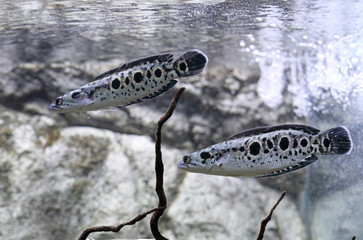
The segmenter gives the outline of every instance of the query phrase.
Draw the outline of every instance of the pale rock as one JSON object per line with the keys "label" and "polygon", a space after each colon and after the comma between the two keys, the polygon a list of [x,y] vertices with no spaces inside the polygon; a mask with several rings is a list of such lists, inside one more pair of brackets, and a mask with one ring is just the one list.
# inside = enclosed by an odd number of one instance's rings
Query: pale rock
{"label": "pale rock", "polygon": [[[116,133],[108,130],[97,129],[90,127],[63,127],[64,122],[55,120],[46,116],[23,114],[3,108],[0,114],[1,133],[0,162],[0,222],[1,226],[0,237],[9,240],[42,239],[76,239],[85,228],[98,225],[116,225],[130,220],[140,213],[157,206],[157,198],[154,190],[155,184],[154,162],[155,158],[155,146],[150,137]],[[219,237],[256,236],[260,222],[278,198],[279,194],[263,186],[253,179],[241,179],[225,177],[218,177],[196,174],[187,174],[175,167],[186,152],[161,145],[165,171],[164,176],[164,186],[168,202],[168,208],[160,221],[160,228],[165,236],[180,239],[205,239]],[[295,207],[287,196],[278,208],[267,230],[266,237],[277,239],[304,239],[303,226]],[[100,233],[91,235],[89,239],[152,238],[147,217],[136,225],[126,227],[118,233]],[[287,238],[278,238],[277,232],[281,232]]]}
{"label": "pale rock", "polygon": [[[168,235],[171,239],[253,239],[257,238],[261,220],[267,215],[272,207],[278,199],[280,194],[272,190],[265,188],[254,179],[246,178],[239,178],[215,176],[191,173],[187,174],[179,189],[179,194],[166,213],[169,223],[172,227],[167,231]],[[300,218],[296,207],[289,197],[285,197],[275,211],[272,219],[268,225],[265,234],[265,239],[296,239],[301,240],[306,239],[303,224]]]}

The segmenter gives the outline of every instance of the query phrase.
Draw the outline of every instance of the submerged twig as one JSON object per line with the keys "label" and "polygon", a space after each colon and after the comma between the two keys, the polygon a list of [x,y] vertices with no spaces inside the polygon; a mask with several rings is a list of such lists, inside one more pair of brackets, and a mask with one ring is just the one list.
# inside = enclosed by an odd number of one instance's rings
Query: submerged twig
{"label": "submerged twig", "polygon": [[275,204],[270,211],[270,213],[261,221],[261,225],[259,234],[257,238],[257,240],[262,240],[264,235],[265,230],[268,223],[271,219],[273,213],[276,208],[281,201],[284,197],[286,193],[286,191],[283,191],[281,195],[277,202]]}
{"label": "submerged twig", "polygon": [[91,227],[84,230],[78,240],[87,240],[85,239],[89,236],[88,235],[94,232],[118,232],[122,229],[121,228],[127,225],[133,225],[137,222],[141,220],[149,214],[154,212],[158,210],[165,209],[165,207],[158,207],[149,210],[136,216],[135,218],[129,221],[116,226],[101,226]]}
{"label": "submerged twig", "polygon": [[158,122],[158,125],[156,135],[155,151],[156,153],[155,163],[156,181],[156,185],[155,190],[157,194],[159,201],[158,207],[149,210],[136,216],[135,218],[127,222],[114,226],[101,226],[91,227],[84,230],[78,239],[79,240],[86,240],[89,234],[96,232],[120,232],[121,228],[127,225],[132,225],[146,217],[149,214],[154,213],[151,218],[150,222],[150,226],[153,236],[157,239],[168,240],[163,236],[162,236],[158,228],[158,221],[164,212],[167,206],[167,202],[165,194],[163,187],[163,176],[164,168],[162,160],[161,147],[161,129],[163,125],[171,116],[176,106],[181,95],[185,88],[182,88],[177,91],[166,113],[162,116]]}
{"label": "submerged twig", "polygon": [[157,240],[161,239],[162,240],[168,239],[162,236],[158,228],[158,221],[164,212],[167,205],[167,201],[163,187],[163,178],[164,166],[162,161],[161,144],[161,130],[163,125],[171,116],[177,104],[179,99],[185,88],[182,88],[177,91],[166,113],[162,116],[158,122],[158,127],[156,133],[155,153],[156,153],[155,163],[156,179],[156,185],[155,190],[158,196],[159,202],[158,207],[165,207],[165,208],[155,211],[152,216],[150,222],[150,227],[153,235]]}

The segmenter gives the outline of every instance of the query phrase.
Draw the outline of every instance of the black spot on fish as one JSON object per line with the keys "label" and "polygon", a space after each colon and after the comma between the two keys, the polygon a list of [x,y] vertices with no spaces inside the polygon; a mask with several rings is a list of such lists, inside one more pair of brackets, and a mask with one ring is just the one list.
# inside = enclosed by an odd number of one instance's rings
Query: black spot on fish
{"label": "black spot on fish", "polygon": [[292,151],[289,151],[289,155],[291,156],[292,155]]}
{"label": "black spot on fish", "polygon": [[186,69],[186,64],[183,62],[182,61],[179,65],[180,72],[181,71],[185,71]]}
{"label": "black spot on fish", "polygon": [[267,143],[269,149],[272,149],[273,148],[273,144],[271,140],[268,140]]}
{"label": "black spot on fish", "polygon": [[142,73],[140,72],[136,72],[134,75],[134,79],[136,83],[140,83],[142,81],[143,77]]}
{"label": "black spot on fish", "polygon": [[211,157],[211,154],[208,152],[202,152],[201,151],[200,156],[202,159],[207,159]]}
{"label": "black spot on fish", "polygon": [[286,151],[284,150],[288,149],[289,145],[289,139],[286,137],[282,137],[280,140],[279,146],[282,151]]}
{"label": "black spot on fish", "polygon": [[261,140],[264,142],[268,139],[265,137]]}
{"label": "black spot on fish", "polygon": [[251,157],[249,156],[246,158],[249,160],[251,160]]}
{"label": "black spot on fish", "polygon": [[234,146],[231,150],[235,152],[239,149],[236,148]]}
{"label": "black spot on fish", "polygon": [[161,70],[159,68],[155,70],[154,73],[157,78],[160,78],[162,74]]}
{"label": "black spot on fish", "polygon": [[297,139],[294,139],[293,146],[293,148],[296,148],[298,145]]}
{"label": "black spot on fish", "polygon": [[308,143],[307,141],[308,140],[304,138],[300,140],[300,144],[302,147],[306,147]]}
{"label": "black spot on fish", "polygon": [[88,98],[93,99],[93,95],[95,91],[93,90],[91,90],[88,94]]}
{"label": "black spot on fish", "polygon": [[117,78],[115,78],[112,82],[111,84],[113,89],[118,89],[120,87],[121,83],[119,79]]}
{"label": "black spot on fish", "polygon": [[239,148],[239,151],[244,152],[245,150],[245,148],[243,146]]}
{"label": "black spot on fish", "polygon": [[80,96],[80,92],[74,92],[73,94],[72,92],[71,98],[76,99],[78,99]]}
{"label": "black spot on fish", "polygon": [[327,138],[326,137],[323,141],[323,144],[325,148],[328,148],[330,144],[330,140]]}
{"label": "black spot on fish", "polygon": [[129,85],[130,81],[128,77],[126,77],[125,82],[126,85]]}
{"label": "black spot on fish", "polygon": [[283,159],[287,159],[289,157],[285,156],[284,155]]}
{"label": "black spot on fish", "polygon": [[261,146],[260,147],[260,143],[256,142],[253,142],[250,146],[249,148],[250,152],[250,154],[255,156],[259,154]]}
{"label": "black spot on fish", "polygon": [[266,149],[264,151],[265,154],[269,153],[269,151],[270,150]]}
{"label": "black spot on fish", "polygon": [[151,78],[152,75],[150,70],[148,70],[147,73],[147,78]]}

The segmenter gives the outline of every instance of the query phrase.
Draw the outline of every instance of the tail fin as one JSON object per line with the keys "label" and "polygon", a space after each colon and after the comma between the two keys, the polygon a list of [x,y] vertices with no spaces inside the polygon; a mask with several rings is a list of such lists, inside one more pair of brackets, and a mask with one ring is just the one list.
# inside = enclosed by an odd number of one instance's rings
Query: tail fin
{"label": "tail fin", "polygon": [[185,77],[195,75],[201,73],[206,65],[208,61],[207,57],[204,53],[199,50],[195,49],[187,52],[184,54],[173,63],[175,68],[179,73],[180,78],[181,77]]}
{"label": "tail fin", "polygon": [[328,147],[330,143],[330,153],[335,154],[348,154],[352,151],[353,147],[353,144],[349,130],[345,127],[344,126],[340,126],[340,127],[333,128],[328,130],[321,134],[327,136],[327,138],[323,138],[322,143],[325,147]]}

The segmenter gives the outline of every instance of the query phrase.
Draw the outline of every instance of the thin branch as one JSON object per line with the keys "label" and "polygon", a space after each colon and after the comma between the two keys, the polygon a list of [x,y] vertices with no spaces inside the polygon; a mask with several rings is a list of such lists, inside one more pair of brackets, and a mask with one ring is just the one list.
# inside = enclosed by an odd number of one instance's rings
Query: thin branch
{"label": "thin branch", "polygon": [[164,207],[158,207],[149,210],[136,216],[135,218],[129,221],[116,226],[101,226],[91,227],[84,230],[78,239],[79,240],[87,240],[85,239],[89,236],[88,235],[94,232],[119,232],[121,229],[122,228],[127,225],[133,225],[137,222],[141,220],[147,216],[147,215],[159,210],[164,209],[166,208]]}
{"label": "thin branch", "polygon": [[149,210],[136,216],[135,218],[129,221],[116,226],[101,226],[91,227],[84,230],[78,239],[79,240],[86,240],[90,233],[97,232],[119,232],[124,226],[129,225],[133,225],[144,218],[149,214],[154,213],[151,218],[150,223],[150,227],[153,235],[157,240],[161,239],[165,240],[166,238],[162,236],[158,229],[158,221],[164,212],[167,206],[167,202],[165,194],[163,187],[163,175],[164,169],[162,160],[161,149],[161,130],[162,126],[171,116],[183,91],[186,89],[182,88],[177,91],[166,113],[162,116],[158,122],[158,126],[156,134],[155,152],[156,152],[155,164],[156,180],[156,185],[155,190],[157,194],[159,201],[158,207]]}
{"label": "thin branch", "polygon": [[155,163],[156,179],[156,185],[155,190],[157,194],[159,201],[158,207],[165,207],[161,209],[154,212],[152,216],[150,221],[150,225],[151,231],[156,240],[167,240],[160,232],[158,228],[158,224],[159,218],[163,215],[164,211],[167,206],[167,201],[163,187],[163,180],[164,166],[162,161],[161,144],[161,130],[164,123],[171,117],[181,95],[186,88],[180,88],[175,95],[166,113],[162,116],[158,122],[158,125],[156,133],[155,153],[156,153]]}
{"label": "thin branch", "polygon": [[264,235],[265,230],[268,223],[271,219],[273,213],[276,208],[281,201],[284,197],[286,193],[286,191],[283,191],[281,195],[277,202],[275,204],[270,211],[270,213],[261,221],[261,225],[259,234],[257,238],[257,240],[262,240]]}

